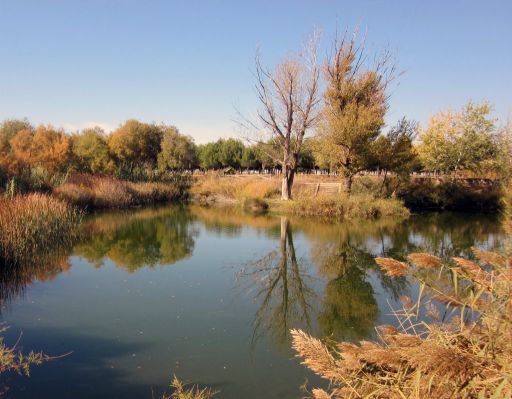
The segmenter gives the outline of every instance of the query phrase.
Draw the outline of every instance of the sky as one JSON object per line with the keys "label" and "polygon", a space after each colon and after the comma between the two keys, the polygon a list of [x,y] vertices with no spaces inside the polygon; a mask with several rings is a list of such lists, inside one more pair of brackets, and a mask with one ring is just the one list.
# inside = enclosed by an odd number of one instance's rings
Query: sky
{"label": "sky", "polygon": [[350,1],[306,0],[210,1],[54,0],[0,0],[0,119],[26,117],[34,124],[48,123],[73,131],[97,124],[110,131],[129,118],[176,125],[181,132],[192,136],[199,143],[239,134],[237,111],[251,117],[258,107],[254,86],[254,55],[259,48],[263,63],[271,67],[288,54],[297,50],[312,31],[319,30],[323,33],[318,56],[327,56],[335,32],[358,29],[365,34],[369,56],[387,47],[395,56],[398,69],[403,73],[390,90],[390,108],[386,120],[389,126],[404,116],[425,125],[431,115],[441,110],[461,108],[468,100],[479,101],[487,100],[494,104],[494,115],[502,124],[512,113],[512,0],[461,1],[369,0]]}

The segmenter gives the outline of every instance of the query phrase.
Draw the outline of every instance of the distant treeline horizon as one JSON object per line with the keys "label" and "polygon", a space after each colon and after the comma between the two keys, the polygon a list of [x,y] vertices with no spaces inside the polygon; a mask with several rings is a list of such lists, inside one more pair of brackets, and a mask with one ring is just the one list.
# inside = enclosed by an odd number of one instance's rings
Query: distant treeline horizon
{"label": "distant treeline horizon", "polygon": [[[0,124],[0,176],[3,186],[9,179],[42,173],[46,177],[72,172],[78,172],[113,176],[124,179],[201,169],[206,170],[232,169],[236,171],[247,170],[279,169],[281,164],[280,144],[276,138],[251,143],[237,138],[221,138],[213,142],[197,145],[191,136],[181,134],[176,126],[141,122],[131,118],[109,134],[99,127],[86,128],[78,132],[71,132],[48,125],[33,126],[27,119],[7,119]],[[403,119],[385,133],[381,133],[370,149],[366,170],[377,170],[403,174],[414,172],[432,172],[449,173],[464,170],[477,170],[483,172],[503,173],[507,160],[510,137],[509,129],[498,129],[494,120],[489,118],[490,104],[475,105],[470,102],[460,113],[441,113],[433,117],[425,129],[421,129],[417,123]],[[298,171],[319,170],[336,172],[325,155],[325,149],[318,145],[315,135],[311,135],[304,140],[298,159]],[[463,132],[456,132],[454,121],[460,123]]]}

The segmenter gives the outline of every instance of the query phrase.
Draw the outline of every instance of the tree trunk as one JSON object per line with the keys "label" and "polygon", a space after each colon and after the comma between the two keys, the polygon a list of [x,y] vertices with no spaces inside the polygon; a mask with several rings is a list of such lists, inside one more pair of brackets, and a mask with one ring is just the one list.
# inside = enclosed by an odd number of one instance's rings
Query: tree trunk
{"label": "tree trunk", "polygon": [[351,193],[352,189],[353,175],[350,175],[345,177],[345,194],[346,192],[349,196]]}
{"label": "tree trunk", "polygon": [[282,187],[282,194],[281,199],[284,200],[290,200],[292,197],[292,189],[295,172],[295,170],[285,167],[283,168]]}

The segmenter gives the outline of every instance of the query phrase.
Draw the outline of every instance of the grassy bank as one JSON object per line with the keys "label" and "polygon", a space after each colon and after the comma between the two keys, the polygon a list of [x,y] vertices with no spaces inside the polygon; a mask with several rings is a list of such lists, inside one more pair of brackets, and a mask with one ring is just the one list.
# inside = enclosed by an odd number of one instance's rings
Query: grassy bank
{"label": "grassy bank", "polygon": [[110,208],[127,208],[127,207],[175,201],[186,197],[188,188],[185,181],[165,182],[136,182],[124,181],[109,177],[104,177],[82,174],[78,174],[69,178],[67,182],[57,187],[53,191],[53,195],[60,199],[65,200],[71,204],[87,210]]}
{"label": "grassy bank", "polygon": [[4,198],[0,199],[0,256],[0,260],[19,262],[34,256],[39,253],[55,247],[69,245],[77,236],[77,228],[82,216],[81,212],[72,207],[68,203],[44,194],[31,194],[17,196],[11,199]]}
{"label": "grassy bank", "polygon": [[381,217],[405,217],[409,215],[409,212],[399,200],[378,198],[368,195],[358,195],[348,196],[340,194],[340,195],[308,197],[304,196],[292,201],[280,201],[272,204],[272,209],[281,212],[299,216],[307,216],[334,219],[375,219]]}
{"label": "grassy bank", "polygon": [[[264,203],[268,203],[270,211],[300,216],[306,216],[336,219],[345,219],[390,217],[395,216],[406,217],[409,213],[400,201],[395,199],[379,198],[367,193],[348,196],[340,193],[316,195],[312,192],[314,185],[308,184],[315,181],[315,176],[308,176],[300,177],[294,188],[294,199],[289,201],[280,201],[280,180],[276,178],[269,178],[257,176],[238,176],[236,177],[208,177],[199,179],[192,188],[192,193],[197,202],[201,204],[237,204],[244,208],[256,208],[261,210],[266,209]],[[316,180],[320,182],[326,180],[319,176]]]}

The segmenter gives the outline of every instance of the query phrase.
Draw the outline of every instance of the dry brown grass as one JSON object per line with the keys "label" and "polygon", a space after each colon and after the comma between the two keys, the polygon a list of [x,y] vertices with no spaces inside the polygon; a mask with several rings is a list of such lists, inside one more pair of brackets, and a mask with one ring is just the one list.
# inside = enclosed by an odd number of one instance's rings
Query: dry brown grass
{"label": "dry brown grass", "polygon": [[[512,275],[511,271],[512,257],[474,248],[475,262],[456,257],[451,264],[443,264],[438,258],[425,254],[410,254],[408,264],[391,259],[380,258],[376,261],[389,275],[400,276],[408,274],[420,282],[420,293],[416,303],[408,298],[403,299],[404,306],[401,310],[393,312],[397,319],[399,328],[384,326],[377,328],[379,342],[362,341],[357,345],[345,342],[326,344],[301,331],[292,330],[293,347],[308,368],[331,383],[329,390],[315,389],[311,392],[314,398],[434,398],[510,398],[512,394]],[[448,290],[442,275],[452,278],[453,286]],[[443,297],[445,311],[440,311],[442,304],[434,299]]]}
{"label": "dry brown grass", "polygon": [[123,181],[110,177],[104,177],[81,174],[78,174],[73,176],[65,183],[54,189],[53,195],[59,198],[64,199],[77,206],[89,209],[114,208],[122,208],[139,205],[173,201],[183,197],[184,195],[183,189],[177,185],[168,183],[152,182],[131,182]]}
{"label": "dry brown grass", "polygon": [[0,199],[0,260],[21,261],[58,246],[63,246],[73,241],[77,236],[77,228],[82,216],[80,212],[73,208],[65,202],[43,194],[28,194],[30,195],[17,196],[12,199]]}
{"label": "dry brown grass", "polygon": [[192,193],[198,196],[207,197],[216,197],[220,200],[226,199],[240,201],[250,198],[267,199],[280,195],[280,181],[275,178],[270,178],[255,176],[239,176],[233,177],[207,176],[199,178],[196,183],[192,188]]}

